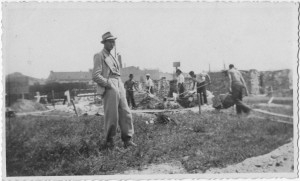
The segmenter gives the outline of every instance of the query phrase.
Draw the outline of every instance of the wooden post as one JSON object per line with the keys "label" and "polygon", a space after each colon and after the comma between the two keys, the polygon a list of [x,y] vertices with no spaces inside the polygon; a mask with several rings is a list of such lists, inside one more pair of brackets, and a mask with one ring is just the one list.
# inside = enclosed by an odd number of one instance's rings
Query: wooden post
{"label": "wooden post", "polygon": [[199,114],[201,114],[201,106],[200,97],[200,93],[197,93],[197,96],[199,108]]}
{"label": "wooden post", "polygon": [[78,115],[75,104],[74,104],[73,100],[71,100],[72,106],[73,104],[74,111],[77,117],[78,117]]}

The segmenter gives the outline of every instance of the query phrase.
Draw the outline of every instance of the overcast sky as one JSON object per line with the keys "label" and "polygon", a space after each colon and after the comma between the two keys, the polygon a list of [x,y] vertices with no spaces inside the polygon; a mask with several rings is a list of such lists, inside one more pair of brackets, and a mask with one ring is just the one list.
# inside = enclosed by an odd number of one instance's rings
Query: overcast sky
{"label": "overcast sky", "polygon": [[118,38],[116,42],[118,51],[122,56],[123,62],[128,66],[138,66],[142,68],[158,68],[164,72],[173,72],[172,62],[181,61],[181,68],[184,72],[208,70],[210,63],[211,71],[218,71],[223,69],[223,63],[227,66],[232,62],[238,69],[276,70],[296,67],[297,57],[297,13],[298,5],[294,3],[205,3],[76,3],[32,3],[6,3],[3,8],[3,37],[4,41],[3,48],[5,74],[16,72],[38,78],[47,78],[51,70],[56,71],[86,71],[93,67],[93,55],[104,47],[100,42],[102,34],[109,31]]}

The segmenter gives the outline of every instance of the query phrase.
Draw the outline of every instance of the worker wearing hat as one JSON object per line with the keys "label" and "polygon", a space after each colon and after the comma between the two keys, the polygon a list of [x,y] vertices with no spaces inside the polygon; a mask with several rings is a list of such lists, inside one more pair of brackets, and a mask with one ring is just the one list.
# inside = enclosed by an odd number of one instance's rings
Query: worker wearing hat
{"label": "worker wearing hat", "polygon": [[183,92],[184,94],[184,81],[185,79],[183,75],[181,70],[179,69],[176,70],[177,79],[178,91],[179,89],[178,93],[179,91],[179,97],[184,97]]}
{"label": "worker wearing hat", "polygon": [[105,141],[106,147],[110,148],[114,148],[114,136],[116,135],[118,123],[121,131],[121,138],[124,143],[124,147],[126,148],[129,146],[136,146],[136,144],[132,142],[132,137],[134,133],[133,121],[132,120],[132,115],[129,108],[127,104],[125,91],[124,86],[121,80],[120,75],[120,66],[117,61],[115,57],[111,54],[111,51],[114,47],[116,38],[109,32],[103,34],[101,43],[105,46],[99,53],[94,55],[94,65],[92,77],[93,77],[93,81],[97,83],[97,93],[101,95],[103,99],[104,111],[104,117]]}
{"label": "worker wearing hat", "polygon": [[154,93],[153,88],[154,85],[152,79],[150,78],[150,74],[146,74],[146,81],[145,82],[146,92],[153,94]]}
{"label": "worker wearing hat", "polygon": [[132,106],[132,109],[135,109],[136,107],[134,96],[134,88],[137,92],[137,89],[138,91],[137,84],[133,79],[133,74],[130,74],[129,76],[129,80],[127,80],[124,85],[124,86],[126,90],[126,97],[128,105],[128,106]]}

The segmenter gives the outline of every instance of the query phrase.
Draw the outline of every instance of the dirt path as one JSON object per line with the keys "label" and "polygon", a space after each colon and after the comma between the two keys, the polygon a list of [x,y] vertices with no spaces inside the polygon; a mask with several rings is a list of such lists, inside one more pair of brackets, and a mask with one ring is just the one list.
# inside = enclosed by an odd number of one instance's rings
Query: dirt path
{"label": "dirt path", "polygon": [[293,142],[290,142],[267,154],[255,157],[249,158],[240,163],[239,163],[235,165],[231,165],[225,168],[220,169],[218,168],[213,168],[209,169],[206,173],[252,173],[277,172],[293,172],[294,166],[294,151]]}
{"label": "dirt path", "polygon": [[121,174],[131,175],[138,174],[182,174],[187,173],[185,169],[183,167],[181,163],[182,162],[176,161],[172,162],[155,165],[153,163],[152,165],[146,166],[140,170],[128,170]]}
{"label": "dirt path", "polygon": [[[267,172],[272,173],[287,172],[293,172],[294,166],[294,151],[293,142],[290,142],[267,154],[255,157],[249,158],[240,163],[233,165],[228,166],[225,168],[212,168],[206,171],[205,173],[215,174],[220,173],[262,173]],[[174,162],[155,165],[153,164],[145,167],[140,170],[129,170],[121,174],[182,174],[187,173],[179,161],[174,161]]]}

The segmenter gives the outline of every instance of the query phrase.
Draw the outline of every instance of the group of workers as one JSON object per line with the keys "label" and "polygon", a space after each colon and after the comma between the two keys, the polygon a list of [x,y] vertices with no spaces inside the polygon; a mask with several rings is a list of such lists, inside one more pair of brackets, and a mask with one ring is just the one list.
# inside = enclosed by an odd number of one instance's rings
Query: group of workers
{"label": "group of workers", "polygon": [[[134,88],[138,89],[136,84],[133,80],[133,74],[130,74],[129,79],[123,84],[120,75],[120,66],[117,60],[111,53],[111,51],[114,47],[116,38],[109,32],[102,35],[102,39],[101,43],[105,46],[102,50],[94,55],[93,81],[97,83],[97,94],[101,95],[103,99],[105,130],[105,144],[107,148],[112,148],[115,146],[114,142],[114,138],[117,132],[117,126],[119,125],[121,133],[121,138],[124,143],[124,148],[138,146],[131,140],[134,133],[134,129],[133,125],[132,116],[129,106],[130,102],[133,108],[137,107],[134,100]],[[230,88],[229,89],[235,102],[237,114],[250,112],[250,108],[242,102],[243,93],[243,89],[246,88],[246,93],[249,94],[244,80],[241,73],[231,64],[228,71]],[[206,86],[211,83],[208,74],[202,74],[196,75],[192,70],[188,73],[193,81],[193,90],[196,85],[197,91],[201,95],[200,98],[201,104],[207,104]],[[177,83],[180,97],[182,97],[185,90],[184,81],[184,77],[181,70],[177,68],[176,72],[177,76]],[[149,73],[146,76],[146,92],[152,94],[153,94],[153,82],[151,79]],[[203,102],[201,101],[203,96]]]}
{"label": "group of workers", "polygon": [[[197,75],[193,72],[195,71],[190,71],[189,74],[190,76],[193,81],[193,85],[192,89],[193,91],[196,87],[197,94],[198,92],[200,96],[200,103],[201,105],[208,104],[207,100],[207,96],[206,89],[207,85],[211,84],[210,76],[209,75],[205,73],[201,73]],[[176,72],[177,78],[177,82],[179,97],[180,98],[184,97],[185,90],[185,86],[184,85],[185,79],[180,69],[177,69]]]}
{"label": "group of workers", "polygon": [[[132,79],[134,78],[133,74],[130,74],[129,76],[129,80],[126,81],[124,85],[126,91],[126,95],[127,101],[129,108],[131,105],[132,109],[133,109],[137,108],[136,107],[134,96],[134,91],[139,91],[138,84]],[[145,93],[151,94],[155,93],[154,92],[153,88],[154,86],[152,79],[150,78],[150,74],[146,74],[145,87],[146,90]]]}

